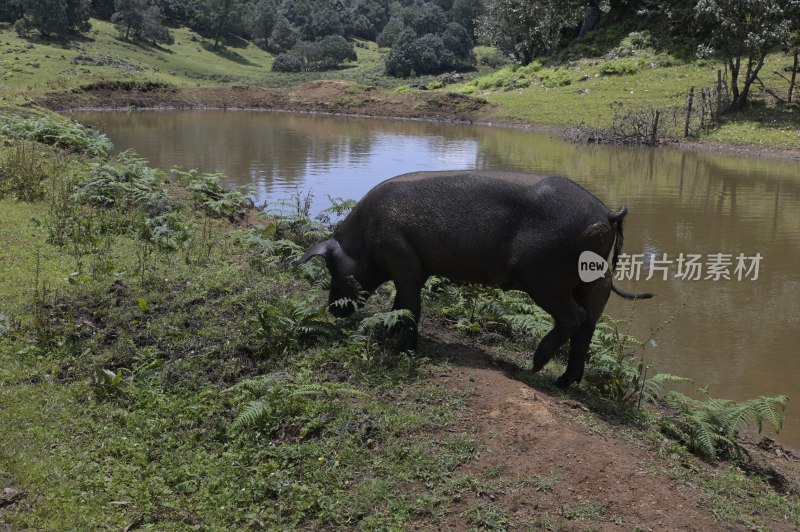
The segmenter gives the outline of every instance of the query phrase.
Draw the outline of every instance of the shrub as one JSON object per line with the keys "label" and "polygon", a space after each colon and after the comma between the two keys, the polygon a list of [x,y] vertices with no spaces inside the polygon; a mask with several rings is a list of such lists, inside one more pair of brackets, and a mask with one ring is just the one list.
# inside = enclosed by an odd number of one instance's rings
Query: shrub
{"label": "shrub", "polygon": [[0,198],[10,194],[18,200],[31,202],[43,199],[45,194],[45,182],[47,175],[44,162],[37,152],[28,145],[20,143],[0,155]]}
{"label": "shrub", "polygon": [[353,45],[340,35],[329,35],[315,42],[301,41],[294,46],[291,51],[291,55],[295,56],[300,62],[303,69],[307,71],[320,71],[333,69],[348,61],[353,61],[357,59]]}
{"label": "shrub", "polygon": [[75,122],[43,116],[22,117],[8,114],[0,114],[0,132],[9,137],[21,140],[30,140],[96,156],[107,156],[113,148],[111,141],[104,135]]}
{"label": "shrub", "polygon": [[264,339],[266,350],[273,355],[281,355],[295,351],[302,346],[307,345],[324,336],[330,336],[334,329],[330,323],[323,320],[327,311],[327,305],[316,306],[310,301],[302,301],[290,299],[280,300],[276,305],[266,304],[260,309],[257,316],[260,327],[259,331]]}
{"label": "shrub", "polygon": [[651,46],[652,44],[652,40],[650,34],[647,30],[640,32],[631,32],[620,42],[619,46],[615,48],[616,53],[621,57],[635,56],[640,51]]}
{"label": "shrub", "polygon": [[501,51],[493,48],[485,51],[477,52],[476,55],[477,63],[483,65],[496,69],[504,66],[510,62]]}
{"label": "shrub", "polygon": [[556,69],[541,69],[536,75],[543,86],[547,88],[554,88],[554,87],[570,85],[572,81],[567,71]]}
{"label": "shrub", "polygon": [[17,35],[24,38],[28,37],[33,28],[30,18],[26,17],[22,17],[14,23],[14,28]]}
{"label": "shrub", "polygon": [[287,53],[282,53],[277,56],[272,65],[271,70],[274,72],[300,72],[302,69],[302,64],[299,59],[292,55]]}
{"label": "shrub", "polygon": [[634,74],[640,70],[640,64],[636,61],[625,59],[618,59],[605,62],[600,68],[600,72],[605,75],[625,75]]}

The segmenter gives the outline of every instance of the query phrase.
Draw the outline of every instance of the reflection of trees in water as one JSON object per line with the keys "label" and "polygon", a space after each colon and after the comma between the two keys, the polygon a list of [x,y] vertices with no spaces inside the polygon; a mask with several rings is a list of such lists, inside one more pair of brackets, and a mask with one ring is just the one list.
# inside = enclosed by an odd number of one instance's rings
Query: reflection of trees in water
{"label": "reflection of trees in water", "polygon": [[602,198],[611,207],[624,203],[642,205],[635,213],[637,221],[651,215],[656,226],[692,223],[711,231],[743,231],[755,240],[770,240],[798,234],[798,224],[795,214],[800,204],[800,182],[794,179],[799,165],[792,162],[729,156],[699,151],[567,144],[549,135],[525,133],[518,130],[481,129],[478,167],[508,168],[565,175],[575,179]]}
{"label": "reflection of trees in water", "polygon": [[199,168],[205,171],[222,170],[235,184],[253,184],[267,192],[273,182],[303,184],[308,175],[325,173],[329,170],[367,165],[372,157],[376,139],[382,141],[381,149],[391,149],[398,139],[407,139],[444,162],[452,160],[460,166],[474,166],[475,137],[467,132],[437,124],[409,121],[394,121],[280,113],[221,111],[196,112],[140,112],[111,117],[97,114],[84,115],[84,120],[99,125],[114,136],[121,146],[136,146],[155,165],[168,169],[177,159],[182,166]]}

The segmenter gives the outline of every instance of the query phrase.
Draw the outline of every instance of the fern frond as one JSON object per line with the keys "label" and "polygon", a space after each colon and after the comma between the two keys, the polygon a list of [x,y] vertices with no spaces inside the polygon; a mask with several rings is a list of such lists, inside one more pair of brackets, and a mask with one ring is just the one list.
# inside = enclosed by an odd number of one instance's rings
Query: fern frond
{"label": "fern frond", "polygon": [[370,332],[374,332],[380,330],[387,331],[391,330],[404,321],[409,320],[414,320],[414,316],[412,312],[406,309],[400,309],[387,312],[379,312],[362,320],[358,328],[359,334],[366,334]]}
{"label": "fern frond", "polygon": [[232,423],[231,428],[237,430],[246,426],[250,426],[263,423],[270,417],[273,412],[272,404],[268,401],[262,400],[256,400],[249,403],[242,412]]}

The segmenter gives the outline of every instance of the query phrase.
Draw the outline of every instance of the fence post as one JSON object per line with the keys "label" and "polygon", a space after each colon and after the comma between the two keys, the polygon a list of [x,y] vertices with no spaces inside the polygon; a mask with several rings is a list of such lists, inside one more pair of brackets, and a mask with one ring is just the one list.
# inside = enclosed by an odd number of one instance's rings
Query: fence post
{"label": "fence post", "polygon": [[655,146],[656,144],[657,146],[657,132],[659,119],[660,115],[660,111],[656,109],[653,125],[651,141],[651,145]]}
{"label": "fence post", "polygon": [[705,129],[705,122],[706,108],[707,102],[710,106],[710,98],[707,99],[707,93],[705,88],[701,88],[701,118],[700,127],[701,131]]}
{"label": "fence post", "polygon": [[722,73],[721,69],[718,69],[717,74],[717,98],[716,96],[717,103],[715,113],[714,113],[717,118],[721,114],[722,110],[722,96],[723,98],[722,92],[723,88],[722,83]]}
{"label": "fence post", "polygon": [[689,129],[692,109],[694,97],[694,93],[695,89],[693,85],[690,90],[688,102],[687,107],[687,112],[684,131],[684,137],[689,137]]}

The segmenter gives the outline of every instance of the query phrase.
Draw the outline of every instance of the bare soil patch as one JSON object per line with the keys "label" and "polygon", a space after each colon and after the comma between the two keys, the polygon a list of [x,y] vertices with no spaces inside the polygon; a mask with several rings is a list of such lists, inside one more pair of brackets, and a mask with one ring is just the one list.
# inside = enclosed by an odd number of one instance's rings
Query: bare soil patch
{"label": "bare soil patch", "polygon": [[431,92],[398,93],[388,92],[343,81],[316,81],[296,87],[285,89],[262,88],[245,86],[198,88],[179,88],[161,85],[143,86],[134,85],[94,84],[75,91],[49,93],[36,100],[38,104],[56,111],[88,109],[236,109],[305,112],[431,120],[472,121],[487,104],[485,100],[451,93]]}
{"label": "bare soil patch", "polygon": [[[747,530],[743,525],[719,521],[710,510],[701,506],[702,494],[697,486],[680,484],[669,477],[669,459],[661,457],[651,444],[624,433],[626,426],[602,419],[582,404],[560,393],[536,388],[513,378],[513,371],[495,363],[489,355],[479,349],[457,344],[436,330],[433,340],[438,355],[451,361],[454,367],[443,372],[437,378],[452,390],[473,389],[458,430],[479,440],[485,447],[479,458],[460,467],[453,475],[470,477],[484,483],[483,488],[469,492],[446,516],[446,529],[464,529],[472,526],[466,517],[475,506],[499,508],[507,518],[510,529],[605,530]],[[800,477],[799,461],[784,448],[746,443],[755,465],[754,471],[772,471],[783,477],[785,484],[794,487]],[[768,527],[774,530],[797,530],[791,523],[772,521]],[[716,466],[699,462],[700,474],[712,474]]]}

